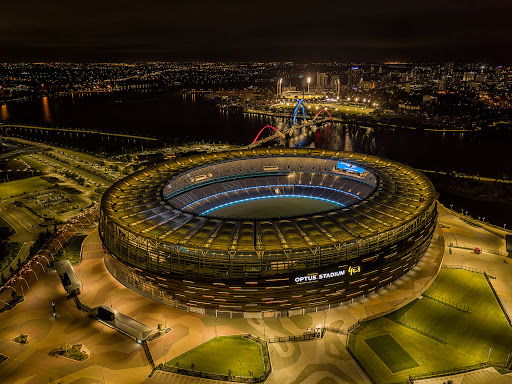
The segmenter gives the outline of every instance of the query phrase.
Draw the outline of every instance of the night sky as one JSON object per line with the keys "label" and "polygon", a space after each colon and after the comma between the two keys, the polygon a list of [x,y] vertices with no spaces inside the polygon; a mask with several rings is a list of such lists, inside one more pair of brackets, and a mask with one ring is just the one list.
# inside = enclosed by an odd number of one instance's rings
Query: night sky
{"label": "night sky", "polygon": [[239,1],[113,0],[48,0],[11,0],[2,2],[0,13],[0,61],[123,61],[152,60],[250,60],[339,61],[343,62],[370,61],[380,62],[391,61],[443,62],[450,61],[486,62],[492,64],[512,64],[512,2],[508,0],[431,0],[427,1],[407,0],[384,0],[311,2],[297,1]]}

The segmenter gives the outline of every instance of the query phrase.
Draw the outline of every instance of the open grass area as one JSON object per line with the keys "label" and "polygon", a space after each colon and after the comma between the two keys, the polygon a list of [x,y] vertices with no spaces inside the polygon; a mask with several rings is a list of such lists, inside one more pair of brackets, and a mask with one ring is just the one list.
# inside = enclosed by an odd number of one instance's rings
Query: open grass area
{"label": "open grass area", "polygon": [[61,151],[67,153],[71,155],[79,158],[83,160],[88,163],[96,163],[103,160],[95,156],[78,151],[69,149],[67,148],[60,148]]}
{"label": "open grass area", "polygon": [[62,260],[66,259],[70,261],[72,265],[77,265],[80,261],[80,256],[81,246],[84,240],[88,236],[84,235],[79,235],[68,243],[63,249],[62,254],[58,254],[56,260]]}
{"label": "open grass area", "polygon": [[4,199],[20,195],[26,192],[28,193],[32,192],[46,188],[51,187],[51,184],[39,177],[31,177],[25,179],[6,182],[0,184],[0,199]]}
{"label": "open grass area", "polygon": [[[350,344],[353,353],[376,383],[393,383],[407,380],[409,374],[416,374],[460,367],[484,362],[488,360],[499,363],[506,363],[508,354],[512,349],[512,329],[508,324],[484,276],[480,274],[463,270],[442,269],[436,281],[426,294],[435,294],[453,302],[469,306],[469,314],[425,297],[415,301],[407,306],[387,316],[365,323],[353,333]],[[391,347],[376,351],[368,345],[367,340],[389,334],[403,350],[420,365],[395,372],[383,361],[382,356],[396,349]],[[400,322],[409,324],[447,341],[444,344],[400,324]]]}
{"label": "open grass area", "polygon": [[[311,114],[316,115],[322,108],[327,108],[330,114],[335,117],[341,113],[346,114],[368,114],[372,113],[376,109],[372,108],[367,108],[356,106],[348,105],[332,104],[314,103],[306,102],[306,110]],[[272,111],[282,113],[287,113],[292,114],[295,108],[296,104],[295,102],[289,102],[289,105],[275,105],[272,107]],[[319,117],[328,117],[328,114],[322,113]],[[302,110],[300,107],[298,115],[302,116]]]}
{"label": "open grass area", "polygon": [[208,372],[212,373],[250,376],[249,371],[256,377],[262,374],[264,369],[261,347],[258,343],[242,337],[243,336],[225,336],[214,338],[175,358],[167,362],[166,365],[189,369],[193,368],[197,371]]}
{"label": "open grass area", "polygon": [[391,335],[387,334],[367,339],[365,341],[375,353],[386,365],[393,373],[407,369],[417,367],[419,364],[395,341]]}
{"label": "open grass area", "polygon": [[0,254],[0,271],[2,271],[9,266],[18,254],[21,249],[23,245],[21,243],[17,242],[9,242],[6,246],[5,252],[1,252],[4,254]]}
{"label": "open grass area", "polygon": [[213,217],[225,217],[236,218],[240,217],[249,218],[264,218],[281,217],[311,214],[315,212],[339,208],[339,205],[326,201],[313,198],[301,197],[275,197],[273,198],[265,198],[239,202],[215,209],[208,214]]}
{"label": "open grass area", "polygon": [[20,156],[20,159],[24,160],[29,166],[33,168],[41,171],[45,171],[48,167],[47,165],[30,157],[31,156],[23,155],[25,156]]}

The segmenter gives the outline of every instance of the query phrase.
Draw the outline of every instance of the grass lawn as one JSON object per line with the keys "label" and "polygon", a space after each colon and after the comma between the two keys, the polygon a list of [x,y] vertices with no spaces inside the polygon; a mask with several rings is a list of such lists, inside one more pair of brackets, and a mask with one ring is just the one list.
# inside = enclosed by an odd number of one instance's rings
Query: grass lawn
{"label": "grass lawn", "polygon": [[[442,269],[435,283],[435,294],[470,307],[468,314],[424,297],[389,315],[364,324],[354,332],[351,344],[353,353],[376,383],[393,383],[407,380],[408,375],[461,367],[487,361],[491,347],[490,360],[499,363],[506,363],[508,354],[512,349],[512,329],[507,322],[483,275],[463,270]],[[390,335],[398,344],[419,366],[394,372],[381,358],[386,352],[392,354],[395,349],[392,345],[376,350],[369,345],[367,340]],[[396,321],[411,323],[416,327],[424,330],[447,341],[445,345],[434,340],[397,323]],[[434,285],[428,292],[434,294]],[[404,354],[404,361],[408,359]]]}
{"label": "grass lawn", "polygon": [[41,171],[45,171],[48,167],[47,165],[32,158],[28,156],[24,155],[25,156],[20,156],[20,159],[24,160],[29,166],[33,168]]}
{"label": "grass lawn", "polygon": [[393,373],[407,369],[417,367],[419,364],[388,334],[379,336],[364,340],[375,353],[386,365]]}
{"label": "grass lawn", "polygon": [[0,186],[0,199],[10,198],[10,197],[19,195],[25,192],[33,192],[38,189],[47,188],[52,186],[51,184],[39,177],[31,177],[29,178],[1,183]]}
{"label": "grass lawn", "polygon": [[77,157],[83,160],[87,163],[97,163],[98,161],[102,161],[102,159],[98,157],[91,155],[78,151],[72,150],[65,148],[60,148],[59,150],[61,151]]}
{"label": "grass lawn", "polygon": [[[322,109],[327,107],[330,114],[334,117],[336,117],[337,113],[340,112],[347,114],[368,114],[376,110],[373,108],[366,108],[348,105],[330,104],[324,104],[312,103],[306,102],[306,110],[314,116]],[[296,105],[296,103],[291,102],[290,105],[274,105],[272,110],[276,112],[287,113],[292,113]],[[297,115],[302,117],[302,109],[300,108]],[[319,117],[328,117],[328,115],[324,113],[320,114]]]}
{"label": "grass lawn", "polygon": [[[190,369],[193,363],[195,370],[205,372],[223,374],[227,374],[230,369],[233,375],[249,376],[249,371],[251,371],[255,377],[261,375],[264,369],[261,348],[260,344],[240,336],[224,336],[212,339],[202,344],[167,362],[166,365],[175,367],[178,362],[180,368]],[[242,361],[240,372],[240,360]]]}
{"label": "grass lawn", "polygon": [[0,271],[4,269],[9,266],[16,256],[17,256],[23,245],[21,243],[17,242],[10,242],[8,243],[7,244],[7,249],[5,254],[0,254]]}
{"label": "grass lawn", "polygon": [[81,246],[82,243],[86,237],[86,235],[79,235],[64,247],[63,251],[62,256],[57,256],[57,259],[60,260],[68,259],[72,265],[78,264],[80,260],[80,256]]}

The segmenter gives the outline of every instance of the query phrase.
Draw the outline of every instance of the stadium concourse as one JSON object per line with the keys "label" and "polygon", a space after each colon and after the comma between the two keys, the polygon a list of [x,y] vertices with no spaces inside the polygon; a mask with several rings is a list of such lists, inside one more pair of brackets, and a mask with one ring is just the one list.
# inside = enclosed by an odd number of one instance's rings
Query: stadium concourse
{"label": "stadium concourse", "polygon": [[[438,226],[429,250],[417,267],[384,291],[348,305],[328,311],[284,318],[248,319],[217,318],[181,311],[150,300],[136,294],[119,283],[108,273],[103,260],[104,254],[98,234],[94,232],[84,241],[82,262],[75,268],[84,285],[80,298],[86,304],[92,306],[111,303],[114,308],[155,329],[161,321],[173,331],[148,345],[157,364],[169,360],[215,336],[215,329],[219,335],[247,333],[269,337],[299,335],[311,327],[324,326],[346,329],[358,319],[401,307],[411,298],[419,296],[423,290],[433,282],[437,270],[445,257],[444,264],[457,264],[486,271],[498,278],[492,281],[498,294],[509,307],[512,302],[512,283],[508,278],[512,273],[512,263],[505,264],[506,257],[491,252],[505,252],[505,241],[482,229],[468,225],[452,212],[438,204],[442,229]],[[111,383],[172,383],[188,384],[197,383],[197,379],[168,373],[159,373],[147,379],[150,368],[140,345],[79,312],[72,301],[65,298],[65,293],[55,272],[49,270],[36,282],[35,277],[26,293],[26,301],[12,310],[0,314],[0,352],[10,357],[0,365],[0,375],[5,383],[75,383],[88,382]],[[369,383],[363,373],[345,349],[345,336],[328,331],[323,339],[299,342],[271,343],[270,347],[273,372],[267,382],[289,384],[300,383],[315,384],[325,377],[336,383]],[[64,343],[82,343],[90,352],[90,358],[83,362],[74,362],[68,359],[49,357],[48,352]],[[29,334],[29,344],[24,346],[8,341],[19,333],[18,326],[21,331]],[[460,246],[483,248],[480,255],[469,249],[454,250],[451,255],[448,251],[448,244],[456,240]],[[51,305],[52,300],[57,304],[57,319],[53,319]],[[447,243],[443,247],[443,234]]]}
{"label": "stadium concourse", "polygon": [[262,317],[264,313],[277,316],[288,316],[330,309],[383,289],[415,267],[425,254],[432,238],[437,216],[434,186],[423,174],[403,164],[369,155],[337,151],[284,148],[265,148],[203,154],[164,162],[137,172],[117,182],[105,192],[102,199],[99,232],[107,253],[106,265],[115,278],[131,289],[156,301],[188,311],[226,317]]}

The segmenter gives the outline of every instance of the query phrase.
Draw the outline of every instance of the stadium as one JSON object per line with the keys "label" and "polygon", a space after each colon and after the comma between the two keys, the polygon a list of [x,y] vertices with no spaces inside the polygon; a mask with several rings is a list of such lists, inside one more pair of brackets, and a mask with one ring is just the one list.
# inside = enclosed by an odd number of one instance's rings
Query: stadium
{"label": "stadium", "polygon": [[436,223],[435,188],[423,174],[403,164],[369,155],[311,149],[279,148],[260,148],[197,155],[164,162],[134,173],[111,186],[102,197],[99,231],[106,252],[105,263],[112,276],[130,289],[154,300],[185,310],[230,317],[269,315],[283,316],[331,308],[381,289],[408,272],[424,255],[430,243]]}

